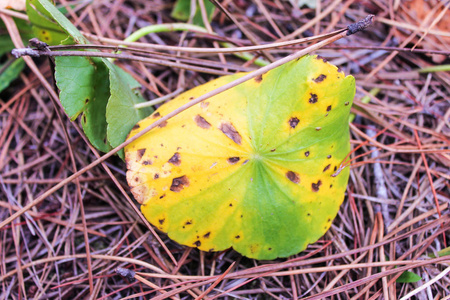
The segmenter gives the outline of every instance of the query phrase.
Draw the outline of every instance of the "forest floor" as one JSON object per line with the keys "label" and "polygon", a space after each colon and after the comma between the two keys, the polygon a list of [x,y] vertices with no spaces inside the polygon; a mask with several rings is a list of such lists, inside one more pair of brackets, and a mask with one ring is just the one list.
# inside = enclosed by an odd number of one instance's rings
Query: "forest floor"
{"label": "forest floor", "polygon": [[[52,101],[44,82],[53,83],[53,74],[48,58],[34,58],[37,69],[26,68],[0,95],[0,299],[352,299],[443,299],[450,294],[450,250],[449,193],[450,75],[450,1],[429,0],[391,1],[369,0],[350,0],[298,1],[306,4],[299,7],[296,0],[221,0],[224,11],[215,8],[207,34],[193,30],[151,33],[138,40],[143,43],[204,48],[218,47],[218,42],[227,41],[240,46],[263,44],[329,33],[343,28],[371,14],[375,15],[372,26],[365,31],[341,39],[314,52],[356,78],[356,94],[352,111],[356,115],[350,127],[352,154],[350,178],[344,201],[328,232],[304,251],[288,258],[265,261],[249,259],[232,250],[210,253],[177,244],[159,231],[150,231],[132,208],[139,204],[124,200],[131,195],[126,180],[126,165],[117,155],[93,166],[88,165],[99,157],[80,134],[79,120],[71,122],[57,102]],[[67,7],[67,17],[95,44],[111,44],[105,38],[122,40],[140,28],[154,24],[185,23],[171,17],[174,1],[153,0],[117,1],[61,1],[56,3]],[[242,60],[231,54],[205,54],[185,52],[181,54],[186,65],[194,65],[202,58],[204,72],[120,59],[114,62],[129,72],[141,83],[143,96],[149,100],[185,91],[208,81],[223,73],[258,69],[252,61]],[[262,51],[260,59],[274,61],[317,42]],[[0,10],[3,22],[13,16],[26,19],[25,12]],[[151,52],[152,57],[173,61],[170,57]],[[78,178],[68,178],[78,170],[84,170]],[[1,61],[13,60],[11,55],[5,54]],[[2,29],[2,34],[15,35]]]}

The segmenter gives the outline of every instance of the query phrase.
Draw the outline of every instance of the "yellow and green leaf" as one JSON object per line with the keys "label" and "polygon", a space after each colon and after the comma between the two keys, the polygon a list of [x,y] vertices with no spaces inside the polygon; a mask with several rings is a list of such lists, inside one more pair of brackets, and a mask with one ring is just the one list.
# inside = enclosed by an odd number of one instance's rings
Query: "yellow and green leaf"
{"label": "yellow and green leaf", "polygon": [[[272,259],[296,254],[321,237],[330,226],[343,200],[349,174],[348,168],[332,177],[350,150],[348,118],[355,91],[354,77],[343,74],[334,66],[314,56],[305,56],[300,59],[286,64],[209,99],[175,116],[127,146],[124,151],[128,169],[127,180],[136,199],[142,204],[141,209],[150,222],[177,242],[206,251],[220,251],[231,247],[245,256],[258,259]],[[139,122],[130,133],[131,137],[170,112],[197,97],[244,75],[243,73],[219,78],[189,91],[162,106],[149,117]]]}

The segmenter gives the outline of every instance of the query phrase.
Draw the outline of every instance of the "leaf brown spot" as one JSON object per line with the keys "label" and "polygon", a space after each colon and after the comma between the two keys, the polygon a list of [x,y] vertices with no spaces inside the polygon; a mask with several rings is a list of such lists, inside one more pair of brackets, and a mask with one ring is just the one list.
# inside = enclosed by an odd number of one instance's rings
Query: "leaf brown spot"
{"label": "leaf brown spot", "polygon": [[177,152],[175,152],[173,156],[168,160],[168,162],[176,166],[180,166],[181,162],[180,158],[180,154]]}
{"label": "leaf brown spot", "polygon": [[158,198],[161,199],[165,197],[166,195],[164,193],[163,195]]}
{"label": "leaf brown spot", "polygon": [[313,104],[317,102],[318,100],[318,96],[316,94],[310,93],[310,97],[311,96],[309,100],[309,103]]}
{"label": "leaf brown spot", "polygon": [[211,126],[211,124],[204,119],[204,118],[199,115],[196,115],[194,119],[198,127],[199,126],[201,128],[205,129],[209,129]]}
{"label": "leaf brown spot", "polygon": [[136,130],[140,128],[140,126],[141,125],[138,124],[134,125],[132,129],[135,130]]}
{"label": "leaf brown spot", "polygon": [[181,192],[182,189],[189,186],[189,181],[186,175],[179,177],[173,179],[172,184],[170,188],[171,191],[176,192]]}
{"label": "leaf brown spot", "polygon": [[240,235],[236,235],[235,238],[238,239],[240,238]]}
{"label": "leaf brown spot", "polygon": [[212,232],[208,232],[202,236],[205,238],[209,238],[211,233]]}
{"label": "leaf brown spot", "polygon": [[271,152],[275,152],[276,150],[276,148],[270,150]]}
{"label": "leaf brown spot", "polygon": [[85,100],[85,104],[88,104],[89,100],[87,97]]}
{"label": "leaf brown spot", "polygon": [[337,166],[335,166],[334,169],[334,171],[337,171]]}
{"label": "leaf brown spot", "polygon": [[327,159],[330,159],[332,156],[333,155],[329,155],[328,154]]}
{"label": "leaf brown spot", "polygon": [[262,79],[262,75],[260,75],[254,78],[254,80],[258,83],[260,83],[261,82],[263,78]]}
{"label": "leaf brown spot", "polygon": [[325,78],[326,80],[326,76],[325,74],[321,74],[316,78],[312,80],[317,83],[322,82]]}
{"label": "leaf brown spot", "polygon": [[158,221],[162,226],[165,221],[165,218],[161,219],[159,219]]}
{"label": "leaf brown spot", "polygon": [[344,104],[346,105],[344,106],[348,106],[349,104],[349,102],[347,100]]}
{"label": "leaf brown spot", "polygon": [[299,175],[295,172],[291,171],[289,171],[286,173],[286,177],[291,181],[294,183],[298,184],[300,181]]}
{"label": "leaf brown spot", "polygon": [[140,161],[145,153],[146,152],[146,148],[141,148],[143,149],[138,149],[137,152],[137,161]]}
{"label": "leaf brown spot", "polygon": [[161,122],[158,126],[160,128],[162,128],[166,126],[168,122],[166,121]]}
{"label": "leaf brown spot", "polygon": [[150,160],[145,160],[144,162],[143,160],[143,165],[152,165],[152,161]]}
{"label": "leaf brown spot", "polygon": [[294,117],[290,119],[289,122],[289,126],[294,129],[298,124],[299,123],[299,119],[296,117]]}
{"label": "leaf brown spot", "polygon": [[331,183],[329,187],[332,188],[333,186]]}
{"label": "leaf brown spot", "polygon": [[332,106],[330,104],[327,108],[327,112],[329,112],[332,108]]}
{"label": "leaf brown spot", "polygon": [[242,140],[242,138],[235,128],[231,123],[222,123],[219,128],[226,136],[235,142],[235,143],[240,145]]}
{"label": "leaf brown spot", "polygon": [[192,243],[197,247],[201,246],[201,242],[199,241],[195,241],[197,242]]}
{"label": "leaf brown spot", "polygon": [[272,249],[273,248],[268,248],[268,251],[271,251]]}
{"label": "leaf brown spot", "polygon": [[229,157],[227,160],[229,164],[235,164],[241,159],[238,157]]}
{"label": "leaf brown spot", "polygon": [[320,131],[321,129],[321,127],[316,127],[315,129],[316,131]]}
{"label": "leaf brown spot", "polygon": [[312,189],[314,192],[318,192],[320,187],[322,183],[320,179],[317,183],[312,183]]}
{"label": "leaf brown spot", "polygon": [[159,178],[159,174],[157,173],[154,174],[154,179],[158,179]]}
{"label": "leaf brown spot", "polygon": [[331,165],[329,163],[323,170],[323,172],[325,172],[329,169]]}
{"label": "leaf brown spot", "polygon": [[192,95],[190,98],[189,96],[189,100],[191,100],[191,101],[195,99]]}
{"label": "leaf brown spot", "polygon": [[325,64],[327,61],[327,59],[319,55],[317,55],[316,58],[318,60],[322,60]]}
{"label": "leaf brown spot", "polygon": [[311,154],[309,153],[311,152],[307,151],[304,153],[305,157],[307,157]]}
{"label": "leaf brown spot", "polygon": [[157,118],[161,116],[159,112],[157,112],[153,114],[152,117],[152,118],[156,119],[154,118]]}
{"label": "leaf brown spot", "polygon": [[192,220],[187,220],[185,223],[185,225],[191,225],[192,224]]}

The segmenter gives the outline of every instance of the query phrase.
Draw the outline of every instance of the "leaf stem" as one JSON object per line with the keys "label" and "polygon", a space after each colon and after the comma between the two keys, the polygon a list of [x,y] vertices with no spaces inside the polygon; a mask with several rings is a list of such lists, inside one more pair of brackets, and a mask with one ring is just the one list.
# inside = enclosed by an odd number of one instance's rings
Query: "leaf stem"
{"label": "leaf stem", "polygon": [[424,68],[417,70],[417,72],[422,73],[439,72],[443,72],[450,71],[450,64],[446,64],[448,65],[441,65],[425,68]]}
{"label": "leaf stem", "polygon": [[162,32],[183,31],[191,31],[195,32],[208,33],[205,28],[196,25],[181,23],[165,23],[167,24],[162,24],[150,25],[139,29],[131,34],[131,35],[124,39],[125,42],[135,42],[141,38],[149,34],[154,33]]}

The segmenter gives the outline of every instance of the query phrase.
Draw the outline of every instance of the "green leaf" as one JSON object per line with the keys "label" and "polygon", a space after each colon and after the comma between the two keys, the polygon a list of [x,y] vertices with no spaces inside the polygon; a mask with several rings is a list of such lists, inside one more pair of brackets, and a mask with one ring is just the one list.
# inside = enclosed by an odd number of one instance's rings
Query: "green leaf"
{"label": "green leaf", "polygon": [[439,251],[438,252],[438,256],[441,257],[445,256],[450,255],[450,247],[448,247],[443,249]]}
{"label": "green leaf", "polygon": [[[450,247],[446,247],[448,248],[445,248],[437,252],[437,257],[441,257],[445,256],[450,255]],[[436,255],[433,253],[429,254],[428,256],[432,258],[436,258]]]}
{"label": "green leaf", "polygon": [[[177,20],[184,21],[188,21],[191,11],[191,0],[177,0],[171,14],[171,17]],[[195,15],[192,22],[193,24],[205,27],[201,13],[201,11],[197,3]],[[211,21],[216,6],[207,0],[204,0],[205,7],[209,21]],[[193,2],[197,0],[192,0]]]}
{"label": "green leaf", "polygon": [[0,92],[1,92],[9,86],[11,82],[17,78],[25,67],[25,63],[23,59],[20,58],[15,60],[3,70],[3,66],[6,64],[0,65]]}
{"label": "green leaf", "polygon": [[106,152],[111,149],[107,141],[106,130],[107,126],[106,119],[106,108],[107,102],[110,96],[109,87],[109,70],[101,59],[97,58],[79,57],[63,57],[55,57],[55,77],[57,85],[60,91],[60,99],[64,109],[73,122],[82,113],[81,121],[84,132],[92,144],[101,151]]}
{"label": "green leaf", "polygon": [[33,30],[38,38],[50,45],[67,44],[87,44],[88,42],[86,39],[70,21],[48,0],[27,0],[27,14],[33,26]]}
{"label": "green leaf", "polygon": [[55,75],[56,83],[60,91],[60,99],[66,113],[73,122],[85,109],[85,106],[93,99],[93,88],[92,81],[95,75],[95,68],[92,60],[86,57],[70,57],[63,56],[59,57],[55,57]]}
{"label": "green leaf", "polygon": [[61,102],[67,114],[73,122],[81,113],[81,122],[86,135],[94,146],[101,151],[106,152],[124,142],[128,133],[136,122],[147,116],[152,112],[152,108],[138,109],[133,108],[135,103],[145,102],[141,95],[133,90],[141,86],[130,75],[118,67],[112,64],[106,59],[82,57],[55,57],[55,77],[60,93]]}
{"label": "green leaf", "polygon": [[[137,109],[134,106],[135,104],[145,102],[145,100],[135,89],[140,86],[130,75],[121,69],[114,66],[108,61],[104,60],[105,64],[109,69],[110,93],[111,95],[108,102],[106,110],[107,132],[108,141],[113,148],[116,147],[125,141],[128,134],[136,123],[140,120],[146,117],[153,111],[151,108]],[[123,150],[119,154],[123,159]]]}
{"label": "green leaf", "polygon": [[[0,34],[0,57],[6,53],[10,52],[11,50],[15,48],[15,47],[6,29],[6,27],[2,21],[0,19],[0,32],[5,32],[5,34]],[[22,40],[25,45],[28,44],[28,40],[34,37],[34,35],[30,24],[24,20],[15,18],[14,19],[17,27],[22,38]]]}
{"label": "green leaf", "polygon": [[84,132],[94,146],[101,151],[108,152],[111,148],[107,135],[106,107],[110,96],[109,83],[109,71],[102,59],[92,58],[95,63],[96,71],[92,81],[93,91],[93,102],[86,106],[83,117],[81,121]]}
{"label": "green leaf", "polygon": [[[151,108],[136,110],[133,104],[145,101],[139,93],[133,90],[140,87],[140,84],[124,71],[110,63],[107,59],[82,57],[55,57],[55,77],[60,93],[61,102],[67,114],[73,122],[81,113],[81,124],[86,135],[94,146],[101,151],[106,152],[125,141],[126,136],[135,123],[152,112]],[[49,44],[70,43],[84,44],[89,43],[84,37],[56,7],[47,0],[27,0],[27,11],[34,28],[40,38]]]}
{"label": "green leaf", "polygon": [[399,283],[414,283],[419,281],[423,279],[418,275],[414,273],[409,271],[406,271],[400,275],[397,279],[396,282]]}
{"label": "green leaf", "polygon": [[[349,168],[344,168],[339,174],[335,174],[350,150],[348,117],[355,92],[355,79],[351,76],[346,76],[334,66],[314,56],[304,56],[215,96],[182,112],[127,146],[125,152],[128,171],[127,179],[136,200],[142,204],[141,209],[147,219],[177,242],[206,251],[220,251],[231,247],[247,257],[259,259],[272,259],[296,254],[321,237],[329,228],[343,201],[349,175]],[[151,116],[139,122],[129,135],[131,137],[175,109],[197,97],[245,75],[241,73],[219,78],[189,91],[163,105]]]}

